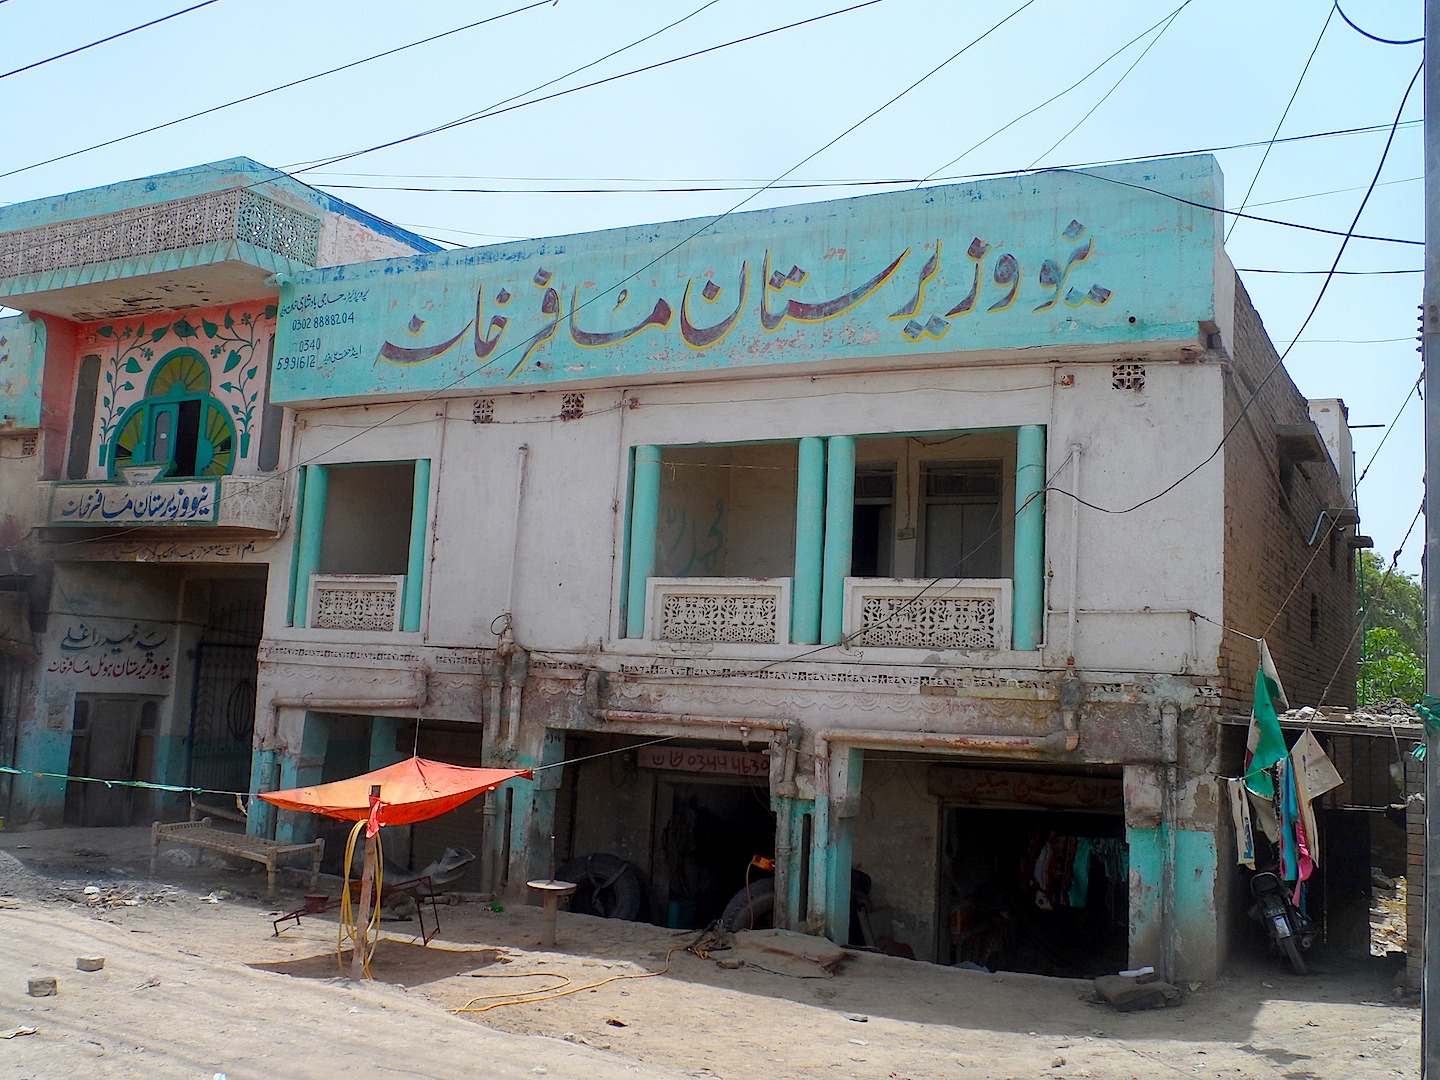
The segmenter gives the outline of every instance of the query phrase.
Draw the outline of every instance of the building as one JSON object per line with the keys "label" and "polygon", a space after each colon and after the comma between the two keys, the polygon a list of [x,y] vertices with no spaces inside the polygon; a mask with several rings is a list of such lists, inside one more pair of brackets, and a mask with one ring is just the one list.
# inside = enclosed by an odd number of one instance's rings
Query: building
{"label": "building", "polygon": [[268,392],[280,278],[322,265],[437,250],[435,245],[248,159],[237,159],[0,209],[0,302],[25,314],[0,320],[0,430],[6,459],[0,473],[1,534],[6,564],[0,568],[0,654],[4,667],[0,762],[22,771],[0,779],[11,822],[140,824],[178,808],[173,794],[55,779],[69,775],[248,791],[262,611],[295,493],[282,465],[290,430]]}
{"label": "building", "polygon": [[[1342,403],[1307,403],[1289,380],[1221,245],[1222,178],[1209,156],[1029,176],[447,252],[369,219],[370,250],[256,268],[247,302],[277,305],[273,350],[263,364],[209,357],[274,410],[211,496],[219,517],[207,526],[122,515],[97,534],[86,522],[118,505],[154,507],[143,471],[118,488],[104,446],[146,463],[157,454],[102,380],[131,362],[119,349],[159,328],[154,315],[118,323],[91,301],[31,302],[81,286],[20,287],[0,232],[0,303],[43,312],[45,412],[31,475],[46,481],[39,557],[56,575],[35,640],[35,712],[21,714],[19,759],[98,768],[75,675],[149,644],[152,623],[175,638],[168,745],[156,740],[155,762],[195,761],[209,729],[201,680],[178,667],[239,575],[265,603],[254,702],[252,791],[336,779],[414,752],[459,763],[537,767],[536,776],[395,840],[417,866],[455,842],[478,851],[473,886],[516,894],[551,867],[601,853],[633,863],[655,920],[699,926],[773,858],[774,915],[779,924],[876,941],[924,959],[1083,974],[1150,962],[1191,978],[1215,972],[1241,906],[1222,777],[1239,771],[1245,733],[1221,716],[1248,710],[1257,635],[1267,638],[1293,699],[1346,704],[1354,686],[1354,480]],[[11,816],[58,816],[70,785],[19,777]],[[249,828],[291,838],[317,825],[255,802]],[[235,330],[218,313],[185,316],[198,345]],[[0,210],[0,231],[30,222],[22,207]]]}

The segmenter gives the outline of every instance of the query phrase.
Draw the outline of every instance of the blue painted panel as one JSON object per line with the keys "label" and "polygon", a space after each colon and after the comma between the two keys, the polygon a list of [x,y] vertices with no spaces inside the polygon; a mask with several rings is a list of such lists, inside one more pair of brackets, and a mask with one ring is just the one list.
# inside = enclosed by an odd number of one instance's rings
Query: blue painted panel
{"label": "blue painted panel", "polygon": [[412,397],[421,393],[657,377],[682,372],[911,358],[971,350],[1195,339],[1198,323],[1214,318],[1214,273],[1220,244],[1217,215],[1202,208],[1222,203],[1222,180],[1213,158],[1203,156],[1077,172],[1054,172],[754,212],[523,242],[309,271],[282,285],[272,398],[288,404],[337,398]]}
{"label": "blue painted panel", "polygon": [[0,318],[0,431],[34,430],[39,428],[41,415],[41,396],[45,341],[44,324],[24,316]]}

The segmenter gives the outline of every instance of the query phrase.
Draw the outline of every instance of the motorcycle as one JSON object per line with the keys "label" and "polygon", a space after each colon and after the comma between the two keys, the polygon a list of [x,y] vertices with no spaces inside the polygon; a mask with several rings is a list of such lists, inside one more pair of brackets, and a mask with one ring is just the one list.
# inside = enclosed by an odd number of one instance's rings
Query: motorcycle
{"label": "motorcycle", "polygon": [[1255,902],[1250,911],[1251,916],[1264,925],[1275,949],[1283,954],[1296,974],[1303,975],[1308,971],[1301,953],[1314,943],[1314,927],[1292,902],[1280,878],[1274,872],[1262,871],[1252,875],[1250,889]]}

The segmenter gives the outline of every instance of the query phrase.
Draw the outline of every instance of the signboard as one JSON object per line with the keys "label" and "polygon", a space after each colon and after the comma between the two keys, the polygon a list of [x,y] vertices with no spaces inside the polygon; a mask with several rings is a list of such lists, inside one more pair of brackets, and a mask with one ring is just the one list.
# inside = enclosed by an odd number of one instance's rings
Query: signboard
{"label": "signboard", "polygon": [[638,749],[638,765],[642,768],[699,773],[706,773],[749,778],[769,778],[769,757],[764,753],[756,752],[651,746]]}
{"label": "signboard", "polygon": [[1161,340],[1196,340],[1199,323],[1214,319],[1219,216],[1207,208],[1223,204],[1221,177],[1213,158],[1202,156],[1076,172],[1057,171],[700,219],[567,236],[307,271],[282,284],[271,389],[276,403],[417,395],[604,379],[630,383],[680,373],[819,363],[896,360],[969,351],[1111,343],[1122,350]]}
{"label": "signboard", "polygon": [[56,525],[92,525],[145,524],[152,525],[211,524],[217,520],[219,481],[188,480],[177,482],[158,482],[146,484],[114,483],[57,483],[52,487],[50,523]]}

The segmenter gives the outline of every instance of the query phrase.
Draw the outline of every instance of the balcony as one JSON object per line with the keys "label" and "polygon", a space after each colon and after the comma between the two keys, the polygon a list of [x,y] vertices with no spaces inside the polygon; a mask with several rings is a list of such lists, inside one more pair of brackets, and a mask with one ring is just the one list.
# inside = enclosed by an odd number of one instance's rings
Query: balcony
{"label": "balcony", "polygon": [[405,575],[316,574],[310,578],[309,623],[313,628],[373,631],[397,631],[401,629]]}
{"label": "balcony", "polygon": [[789,640],[791,579],[699,578],[649,578],[647,610],[651,618],[647,638],[658,641],[692,643],[759,644],[785,644]]}
{"label": "balcony", "polygon": [[55,314],[81,322],[143,314],[151,311],[240,301],[264,294],[263,280],[271,274],[310,268],[318,261],[321,219],[276,202],[251,189],[233,188],[72,220],[0,232],[0,298],[10,306]]}
{"label": "balcony", "polygon": [[250,535],[279,535],[281,526],[286,484],[273,474],[172,480],[58,482],[51,484],[47,525],[69,527],[140,527],[200,529]]}
{"label": "balcony", "polygon": [[1011,638],[1011,582],[1006,579],[946,579],[846,578],[844,586],[844,632],[851,645],[936,650],[982,650],[1009,649]]}

